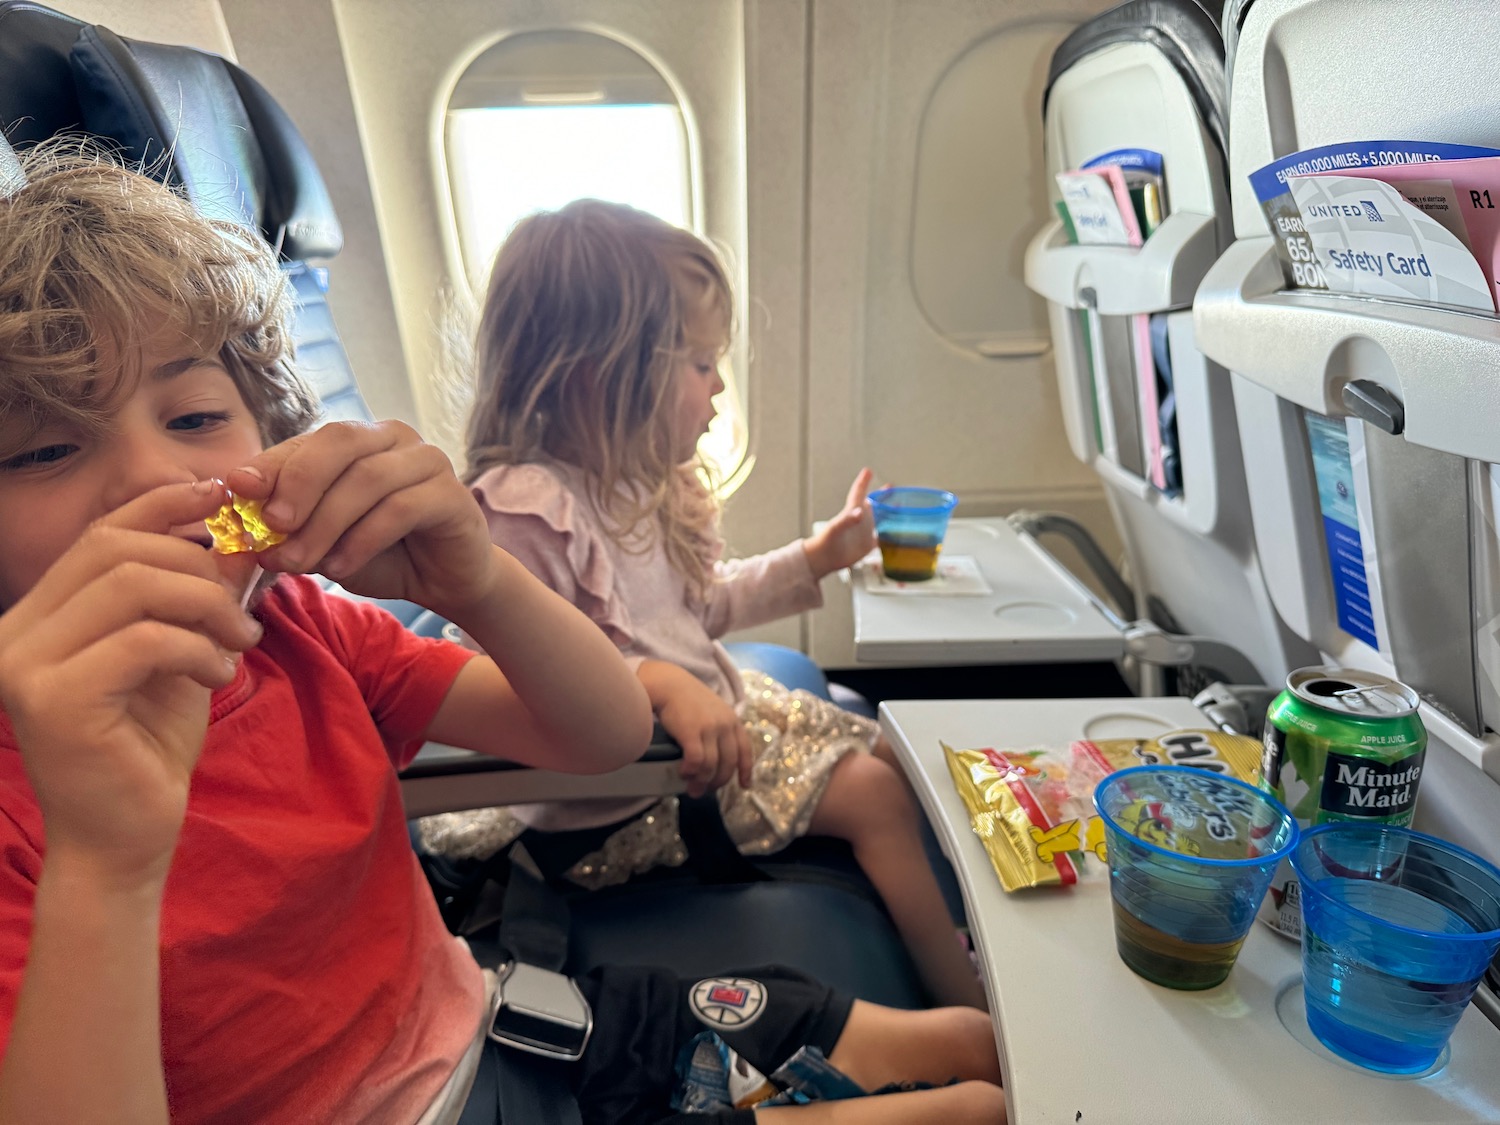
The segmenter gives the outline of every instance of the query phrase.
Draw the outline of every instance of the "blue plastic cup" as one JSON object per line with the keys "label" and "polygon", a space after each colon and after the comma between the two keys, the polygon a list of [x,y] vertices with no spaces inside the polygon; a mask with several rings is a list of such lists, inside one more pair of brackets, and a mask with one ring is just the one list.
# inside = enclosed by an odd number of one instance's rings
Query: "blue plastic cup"
{"label": "blue plastic cup", "polygon": [[1428,835],[1389,825],[1333,823],[1307,830],[1291,857],[1301,888],[1304,991],[1309,1029],[1332,1052],[1363,1067],[1392,1074],[1421,1073],[1436,1063],[1500,943],[1500,869],[1468,851]]}
{"label": "blue plastic cup", "polygon": [[958,501],[953,493],[940,489],[904,486],[881,489],[869,494],[884,575],[894,581],[912,582],[930,580],[936,574],[938,558],[952,512]]}
{"label": "blue plastic cup", "polygon": [[1280,860],[1290,852],[1299,835],[1295,817],[1270,794],[1208,769],[1173,766],[1144,766],[1112,773],[1095,788],[1094,803],[1104,823],[1118,953],[1127,966],[1145,979],[1174,989],[1199,990],[1220,985],[1230,972]]}

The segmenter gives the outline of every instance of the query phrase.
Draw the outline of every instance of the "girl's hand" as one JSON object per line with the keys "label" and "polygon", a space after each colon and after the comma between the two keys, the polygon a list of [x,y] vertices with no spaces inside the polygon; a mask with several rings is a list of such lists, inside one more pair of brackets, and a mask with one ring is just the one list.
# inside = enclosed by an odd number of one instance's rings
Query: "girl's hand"
{"label": "girl's hand", "polygon": [[266,501],[262,514],[270,527],[287,535],[286,541],[260,555],[261,565],[270,570],[323,573],[352,592],[371,597],[407,599],[452,619],[489,595],[496,577],[493,554],[482,512],[444,454],[401,422],[373,423],[333,422],[267,450],[226,478],[231,489],[247,497]]}
{"label": "girl's hand", "polygon": [[638,672],[664,729],[683,747],[683,759],[680,772],[692,797],[717,789],[737,775],[742,786],[749,787],[754,759],[748,733],[733,707],[684,668],[664,662],[646,661]]}
{"label": "girl's hand", "polygon": [[843,509],[804,542],[804,550],[816,578],[820,579],[833,572],[854,565],[875,547],[876,541],[873,514],[867,499],[873,477],[872,470],[865,468],[860,470],[851,486]]}
{"label": "girl's hand", "polygon": [[261,628],[238,607],[237,596],[255,565],[253,557],[216,555],[195,542],[167,533],[211,516],[226,499],[222,485],[207,481],[159,487],[138,497],[87,529],[26,595],[0,617],[0,700],[13,723],[21,754],[44,819],[49,857],[68,854],[120,889],[158,885],[165,878],[185,813],[190,781],[205,736],[211,691],[232,681],[238,654],[258,642]]}

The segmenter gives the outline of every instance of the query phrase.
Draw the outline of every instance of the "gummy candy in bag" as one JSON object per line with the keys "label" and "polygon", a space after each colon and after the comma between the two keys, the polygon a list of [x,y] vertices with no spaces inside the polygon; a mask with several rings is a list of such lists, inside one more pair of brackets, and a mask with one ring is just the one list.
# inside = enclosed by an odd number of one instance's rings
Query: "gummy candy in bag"
{"label": "gummy candy in bag", "polygon": [[1107,774],[1134,766],[1158,764],[1190,766],[1212,770],[1254,784],[1262,753],[1259,741],[1247,737],[1206,730],[1181,730],[1152,739],[1079,740],[1064,748],[955,750],[943,744],[947,765],[975,829],[1007,893],[1023,887],[1074,884],[1108,877],[1103,825],[1093,806],[1093,789]]}

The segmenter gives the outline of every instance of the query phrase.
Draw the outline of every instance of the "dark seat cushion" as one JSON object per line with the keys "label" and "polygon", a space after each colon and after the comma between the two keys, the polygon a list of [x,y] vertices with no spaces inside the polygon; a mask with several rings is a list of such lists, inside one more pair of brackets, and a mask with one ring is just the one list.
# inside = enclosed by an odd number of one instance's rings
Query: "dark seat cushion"
{"label": "dark seat cushion", "polygon": [[570,971],[580,972],[604,963],[668,965],[682,975],[711,975],[736,967],[781,962],[813,975],[860,998],[896,1007],[919,1008],[927,1004],[914,968],[883,909],[865,895],[819,883],[788,880],[721,886],[690,885],[630,886],[616,892],[598,892],[574,902]]}

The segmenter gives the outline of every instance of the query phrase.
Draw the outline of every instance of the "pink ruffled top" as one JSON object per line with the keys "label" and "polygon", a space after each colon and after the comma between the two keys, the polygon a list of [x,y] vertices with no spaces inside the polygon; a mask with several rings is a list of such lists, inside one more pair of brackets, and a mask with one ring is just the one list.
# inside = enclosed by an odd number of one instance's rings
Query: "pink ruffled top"
{"label": "pink ruffled top", "polygon": [[[622,544],[610,536],[608,517],[591,502],[580,470],[554,462],[496,466],[477,478],[472,489],[485,513],[492,540],[521,561],[536,576],[583,611],[607,633],[634,667],[646,659],[667,661],[685,668],[729,701],[738,703],[744,692],[736,667],[718,637],[822,605],[822,594],[799,540],[761,555],[714,564],[713,581],[703,602],[690,597],[686,580],[671,565],[653,528]],[[565,806],[543,805],[519,806],[513,811],[525,822],[545,830],[594,826],[627,816],[652,801],[571,801]]]}

